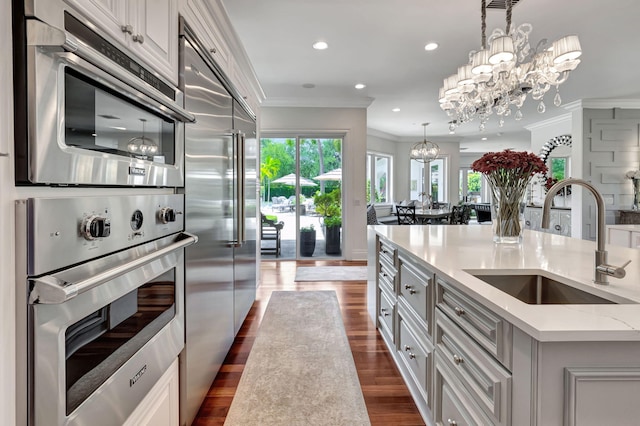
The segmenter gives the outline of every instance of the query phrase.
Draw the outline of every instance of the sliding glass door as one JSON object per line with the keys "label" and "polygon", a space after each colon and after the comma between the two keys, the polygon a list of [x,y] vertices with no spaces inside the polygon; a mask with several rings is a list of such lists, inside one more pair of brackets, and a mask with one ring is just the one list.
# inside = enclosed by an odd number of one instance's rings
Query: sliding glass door
{"label": "sliding glass door", "polygon": [[[284,259],[342,257],[342,137],[317,137],[297,135],[290,137],[261,139],[261,211],[263,216],[276,223],[282,223],[279,253],[274,257]],[[262,241],[264,259],[273,258],[271,247],[276,242]]]}

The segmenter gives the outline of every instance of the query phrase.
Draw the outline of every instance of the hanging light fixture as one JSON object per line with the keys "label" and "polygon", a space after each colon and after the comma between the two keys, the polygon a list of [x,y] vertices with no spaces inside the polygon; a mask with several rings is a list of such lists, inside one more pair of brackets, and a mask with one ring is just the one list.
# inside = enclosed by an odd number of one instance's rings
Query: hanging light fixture
{"label": "hanging light fixture", "polygon": [[529,41],[532,25],[527,23],[522,24],[516,28],[511,25],[512,0],[506,0],[506,31],[496,28],[490,36],[487,45],[486,30],[486,0],[481,0],[481,50],[477,52],[473,51],[469,53],[469,63],[458,68],[458,72],[444,79],[444,84],[439,93],[439,102],[441,107],[448,115],[454,127],[478,118],[480,131],[484,129],[490,115],[494,113],[499,116],[499,127],[504,126],[504,118],[512,115],[512,107],[515,108],[514,118],[519,121],[523,116],[521,109],[529,93],[534,100],[539,101],[537,109],[539,113],[545,113],[544,95],[553,87],[557,88],[553,102],[556,107],[562,103],[558,87],[566,81],[571,71],[575,70],[580,62],[581,49],[578,37],[574,35],[566,36],[548,45],[546,39],[539,42],[535,49],[530,46]]}
{"label": "hanging light fixture", "polygon": [[158,146],[152,139],[145,136],[145,124],[147,120],[143,118],[139,118],[142,124],[142,136],[134,137],[128,141],[127,150],[133,154],[142,156],[145,159],[156,154],[158,150]]}
{"label": "hanging light fixture", "polygon": [[421,142],[419,142],[412,147],[410,151],[410,158],[419,162],[424,163],[428,163],[434,160],[438,157],[440,150],[439,146],[431,141],[427,141],[426,136],[426,127],[431,123],[423,123],[422,125],[424,128],[424,140]]}

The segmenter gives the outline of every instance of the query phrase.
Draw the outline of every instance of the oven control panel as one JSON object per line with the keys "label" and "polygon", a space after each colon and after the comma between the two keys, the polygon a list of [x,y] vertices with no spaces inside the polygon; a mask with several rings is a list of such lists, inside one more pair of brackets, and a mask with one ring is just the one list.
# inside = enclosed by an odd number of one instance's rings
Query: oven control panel
{"label": "oven control panel", "polygon": [[39,275],[59,268],[116,252],[133,246],[184,231],[184,195],[180,194],[59,198],[35,198],[27,200],[29,227],[32,232],[29,247],[29,275]]}

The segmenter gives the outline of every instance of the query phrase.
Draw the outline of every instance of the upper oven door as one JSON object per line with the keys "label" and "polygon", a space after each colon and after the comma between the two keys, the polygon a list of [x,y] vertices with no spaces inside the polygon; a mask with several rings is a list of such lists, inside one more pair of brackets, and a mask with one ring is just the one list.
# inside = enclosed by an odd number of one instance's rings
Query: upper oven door
{"label": "upper oven door", "polygon": [[184,185],[183,160],[184,121],[193,121],[192,116],[182,108],[182,93],[151,75],[139,65],[94,33],[68,15],[67,24],[71,22],[84,36],[78,37],[34,20],[27,20],[27,151],[17,149],[17,179],[19,183],[30,183],[60,185],[152,186],[157,187],[180,187]]}

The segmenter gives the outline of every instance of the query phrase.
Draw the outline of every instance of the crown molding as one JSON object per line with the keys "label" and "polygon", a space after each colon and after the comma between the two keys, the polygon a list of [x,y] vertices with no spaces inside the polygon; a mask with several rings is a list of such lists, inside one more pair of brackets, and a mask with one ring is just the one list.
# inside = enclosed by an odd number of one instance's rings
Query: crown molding
{"label": "crown molding", "polygon": [[370,97],[356,98],[341,98],[337,97],[323,98],[317,98],[307,97],[303,98],[297,97],[267,97],[262,104],[262,107],[312,107],[335,108],[368,108],[375,99]]}
{"label": "crown molding", "polygon": [[[525,126],[524,125],[525,129],[531,131],[565,122],[570,122],[572,118],[571,113],[566,113],[554,117]],[[567,106],[564,107],[567,108]]]}
{"label": "crown molding", "polygon": [[396,142],[398,141],[398,137],[395,135],[386,132],[371,128],[367,128],[367,136],[372,136],[391,141]]}
{"label": "crown molding", "polygon": [[569,103],[564,106],[565,110],[573,111],[586,108],[597,109],[624,108],[622,109],[640,109],[640,99],[624,98],[619,99],[583,99]]}

